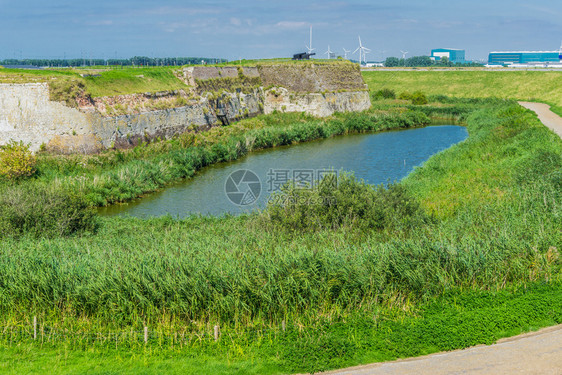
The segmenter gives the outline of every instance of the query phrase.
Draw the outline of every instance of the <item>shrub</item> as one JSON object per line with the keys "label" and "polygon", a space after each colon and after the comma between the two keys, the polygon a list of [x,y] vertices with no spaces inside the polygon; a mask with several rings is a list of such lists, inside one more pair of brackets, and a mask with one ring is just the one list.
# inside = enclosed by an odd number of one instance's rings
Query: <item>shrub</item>
{"label": "shrub", "polygon": [[378,91],[374,93],[373,97],[375,100],[382,99],[394,99],[396,98],[396,94],[394,90],[387,88],[383,88],[385,89],[378,90]]}
{"label": "shrub", "polygon": [[29,145],[26,145],[22,142],[9,141],[11,142],[4,146],[0,146],[0,175],[11,180],[15,180],[31,176],[36,172],[36,158],[29,149]]}
{"label": "shrub", "polygon": [[408,92],[402,92],[398,97],[398,99],[403,100],[411,100],[412,98],[412,94]]}
{"label": "shrub", "polygon": [[342,174],[336,178],[326,179],[316,182],[314,188],[298,188],[293,184],[289,184],[283,187],[280,192],[273,194],[267,207],[262,213],[262,217],[267,221],[292,231],[315,231],[325,229],[335,229],[346,227],[362,230],[372,229],[379,230],[391,227],[398,227],[404,224],[410,225],[416,222],[421,223],[425,218],[418,203],[410,196],[402,185],[392,184],[386,188],[382,185],[375,187],[357,179],[351,174]]}
{"label": "shrub", "polygon": [[35,237],[49,237],[64,236],[85,231],[95,231],[97,224],[94,211],[86,204],[84,200],[73,194],[35,185],[20,185],[4,188],[0,194],[0,238],[11,237],[19,237],[26,234]]}
{"label": "shrub", "polygon": [[428,100],[425,94],[419,91],[415,91],[411,96],[411,100],[412,104],[417,105],[424,105],[428,103]]}

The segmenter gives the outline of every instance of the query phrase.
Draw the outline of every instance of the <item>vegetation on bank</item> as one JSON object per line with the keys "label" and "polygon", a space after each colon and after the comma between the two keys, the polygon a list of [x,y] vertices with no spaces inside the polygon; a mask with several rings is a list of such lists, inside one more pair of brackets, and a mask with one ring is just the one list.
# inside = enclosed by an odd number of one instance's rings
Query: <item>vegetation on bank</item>
{"label": "vegetation on bank", "polygon": [[[250,150],[352,132],[398,128],[418,124],[428,113],[455,114],[466,121],[470,139],[433,157],[396,187],[387,191],[350,179],[337,190],[323,193],[343,198],[353,191],[353,199],[330,206],[326,198],[306,212],[293,205],[270,206],[262,213],[238,217],[194,217],[183,220],[119,218],[100,218],[96,233],[39,239],[30,235],[0,241],[0,307],[3,331],[3,355],[17,358],[6,367],[12,372],[43,361],[29,352],[60,353],[62,345],[78,364],[128,354],[154,364],[153,371],[178,363],[171,359],[190,354],[189,366],[211,366],[223,372],[269,373],[311,371],[489,343],[501,336],[562,321],[561,291],[562,205],[562,141],[539,122],[534,115],[508,100],[454,100],[442,97],[429,106],[416,106],[405,101],[380,100],[371,113],[337,116],[325,122],[294,113],[256,118],[205,133],[189,133],[170,141],[147,145],[125,152],[109,152],[98,156],[61,158],[43,155],[38,161],[38,176],[15,186],[53,185],[60,191],[71,191],[94,205],[131,197],[192,173],[206,163],[231,160]],[[48,338],[41,348],[17,329],[29,326],[35,314],[46,330]],[[95,333],[130,332],[129,336],[97,342]],[[147,347],[139,334],[147,324],[153,333]],[[223,337],[215,343],[212,337],[212,326],[219,323]],[[121,362],[135,371],[140,363],[134,359]],[[377,202],[375,209],[362,203]]]}
{"label": "vegetation on bank", "polygon": [[[60,156],[45,154],[38,155],[35,177],[23,183],[39,186],[54,185],[57,189],[79,195],[91,206],[102,206],[107,204],[129,200],[158,189],[173,181],[193,176],[197,170],[214,163],[234,160],[254,150],[273,147],[344,134],[406,128],[425,125],[430,122],[428,116],[420,111],[411,110],[404,113],[381,111],[344,115],[340,114],[326,120],[316,118],[302,114],[286,114],[280,113],[243,120],[228,127],[217,127],[205,132],[189,132],[170,140],[141,145],[131,150],[111,150],[98,155],[88,155]],[[0,194],[9,194],[7,190]]]}

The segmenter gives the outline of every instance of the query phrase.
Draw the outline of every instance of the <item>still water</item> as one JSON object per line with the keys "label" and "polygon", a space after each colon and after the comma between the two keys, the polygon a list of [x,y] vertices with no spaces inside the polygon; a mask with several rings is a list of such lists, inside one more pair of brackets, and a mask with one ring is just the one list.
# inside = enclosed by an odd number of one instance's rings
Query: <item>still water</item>
{"label": "still water", "polygon": [[[467,138],[466,128],[460,126],[446,125],[370,134],[349,135],[295,145],[275,148],[252,153],[234,162],[222,163],[207,167],[198,172],[194,177],[167,187],[161,191],[128,203],[109,206],[100,209],[101,215],[129,215],[143,217],[170,215],[174,217],[184,217],[191,214],[218,215],[227,213],[238,214],[264,207],[272,190],[284,181],[294,179],[298,182],[305,182],[311,176],[344,170],[353,172],[355,176],[373,184],[378,184],[400,180],[433,155]],[[259,195],[252,204],[236,205],[232,201],[244,203],[252,202]],[[238,170],[246,170],[254,173],[242,172],[231,175]]]}

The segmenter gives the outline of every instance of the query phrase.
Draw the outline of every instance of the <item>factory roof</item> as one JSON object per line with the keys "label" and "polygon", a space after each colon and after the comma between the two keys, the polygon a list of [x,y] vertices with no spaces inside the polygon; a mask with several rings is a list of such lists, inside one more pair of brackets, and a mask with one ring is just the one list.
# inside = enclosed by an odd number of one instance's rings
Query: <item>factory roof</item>
{"label": "factory roof", "polygon": [[559,51],[557,50],[555,51],[493,51],[489,53],[559,53]]}

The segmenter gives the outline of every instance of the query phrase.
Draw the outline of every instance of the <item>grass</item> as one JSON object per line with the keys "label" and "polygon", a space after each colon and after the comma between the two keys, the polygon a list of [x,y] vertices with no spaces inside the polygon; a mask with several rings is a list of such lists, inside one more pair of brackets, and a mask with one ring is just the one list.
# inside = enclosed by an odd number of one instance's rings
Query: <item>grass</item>
{"label": "grass", "polygon": [[[19,186],[48,186],[73,193],[93,205],[128,199],[159,188],[177,179],[192,175],[198,168],[215,162],[234,159],[252,150],[342,134],[408,127],[423,123],[430,114],[463,120],[470,134],[468,140],[434,156],[401,183],[406,201],[418,203],[425,219],[408,226],[364,226],[362,231],[352,225],[291,228],[291,212],[277,210],[274,220],[265,212],[237,217],[193,217],[178,221],[168,217],[145,220],[133,218],[99,218],[97,232],[51,237],[25,235],[15,238],[8,236],[0,241],[0,371],[11,373],[51,371],[61,373],[155,373],[159,372],[254,373],[281,373],[315,371],[492,343],[499,338],[562,322],[562,260],[559,253],[562,248],[562,141],[539,122],[534,114],[507,100],[452,99],[434,96],[431,104],[417,107],[404,100],[377,100],[371,112],[335,116],[323,121],[299,114],[279,114],[254,118],[204,133],[188,133],[173,140],[144,145],[125,152],[111,151],[101,155],[63,157],[40,155],[37,176]],[[408,90],[436,94],[442,76],[435,75],[422,86],[410,72],[392,72],[406,77]],[[30,321],[37,315],[41,329],[46,328],[47,338],[40,344],[30,341]],[[394,85],[375,73],[365,73],[371,87]],[[455,92],[468,96],[478,79],[471,77]],[[212,326],[220,323],[222,338],[216,343],[212,338]],[[142,343],[142,329],[147,324],[152,332],[147,346]],[[518,94],[532,91],[522,84]],[[349,207],[362,202],[361,193]],[[287,332],[281,331],[281,321],[287,322]],[[510,82],[494,82],[499,89]],[[492,90],[477,96],[493,96]],[[356,189],[368,193],[370,186]]]}
{"label": "grass", "polygon": [[492,97],[544,102],[554,106],[557,113],[562,114],[562,92],[558,89],[562,83],[562,72],[517,71],[447,70],[437,71],[367,71],[362,73],[366,82],[372,90],[379,90],[385,88],[393,89],[398,93],[406,91],[411,92],[419,90],[429,95],[444,95],[462,98],[488,98]]}
{"label": "grass", "polygon": [[[102,363],[91,371],[103,372],[116,363],[122,364],[119,373],[166,370],[183,371],[267,373],[312,371],[452,349],[480,343],[490,343],[500,337],[560,322],[562,223],[562,175],[561,140],[539,123],[535,116],[512,102],[481,101],[464,115],[470,138],[437,155],[408,177],[401,185],[432,219],[417,223],[414,228],[388,227],[359,231],[349,225],[335,230],[321,229],[292,231],[282,226],[264,224],[270,219],[264,214],[218,218],[194,217],[183,220],[119,218],[100,219],[98,233],[50,238],[7,238],[0,242],[0,308],[3,332],[29,327],[33,315],[57,333],[73,332],[39,347],[29,344],[29,330],[22,336],[3,334],[3,353],[14,372],[36,364],[71,372]],[[143,147],[128,154],[111,154],[112,162],[101,159],[84,168],[82,159],[46,163],[39,183],[73,177],[86,177],[74,191],[92,201],[114,196],[137,193],[125,188],[150,176],[156,186],[165,174],[148,168],[155,165],[163,171],[179,169],[193,145],[176,140]],[[219,128],[216,133],[197,134],[198,157],[210,161],[228,156],[250,137],[260,145],[284,144],[328,134],[326,130],[368,131],[382,124],[400,124],[399,118],[381,114],[395,105],[405,111],[406,102],[378,102],[376,112],[333,119],[325,123],[294,115],[252,119],[241,127]],[[155,333],[146,349],[137,335],[120,342],[93,340],[92,332],[141,331],[145,324]],[[95,191],[91,189],[105,172],[123,183]],[[206,335],[180,343],[171,339],[178,332]],[[214,324],[220,324],[224,336],[217,344],[209,338]],[[279,334],[282,320],[287,321],[287,334]],[[447,103],[432,103],[435,108],[443,108]]]}
{"label": "grass", "polygon": [[[84,84],[86,92],[93,97],[109,96],[162,91],[184,90],[190,88],[185,83],[175,76],[174,72],[178,68],[170,67],[158,67],[142,68],[122,67],[124,68],[87,70],[81,69],[54,69],[36,70],[14,69],[0,69],[0,83],[22,83],[47,82],[56,86],[58,82],[64,83],[65,81],[72,80]],[[83,78],[81,74],[87,75]]]}
{"label": "grass", "polygon": [[527,287],[497,292],[481,291],[474,292],[452,291],[421,307],[417,315],[399,318],[381,317],[374,319],[367,317],[357,317],[348,323],[326,324],[313,331],[300,331],[291,327],[284,333],[265,334],[250,347],[231,345],[196,343],[189,347],[147,347],[134,350],[114,347],[110,344],[94,346],[79,349],[73,344],[58,345],[33,343],[29,340],[16,346],[0,346],[0,372],[7,374],[36,373],[48,372],[56,374],[90,373],[95,374],[155,374],[165,372],[169,374],[201,373],[216,374],[280,374],[298,371],[318,372],[330,368],[409,357],[485,343],[489,344],[498,339],[562,322],[562,287],[558,284],[546,284],[536,283]]}

